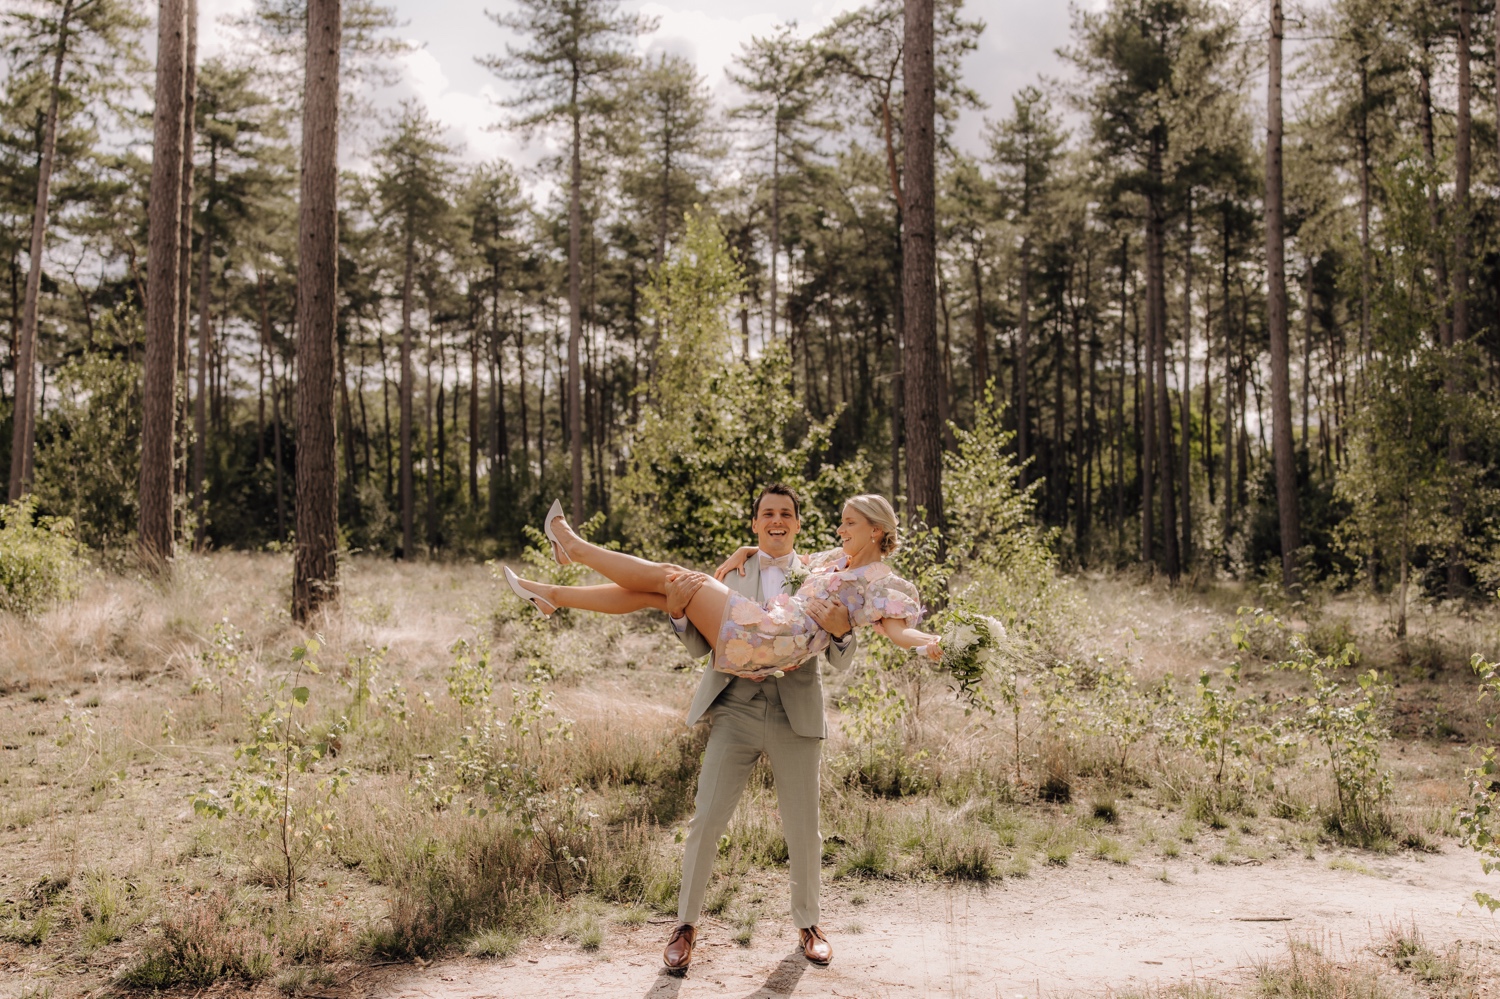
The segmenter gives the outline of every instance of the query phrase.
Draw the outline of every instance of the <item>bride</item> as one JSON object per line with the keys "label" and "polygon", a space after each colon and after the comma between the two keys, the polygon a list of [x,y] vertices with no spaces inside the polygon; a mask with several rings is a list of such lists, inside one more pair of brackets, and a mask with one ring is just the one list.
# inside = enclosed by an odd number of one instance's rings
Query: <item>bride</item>
{"label": "bride", "polygon": [[[898,534],[895,511],[884,497],[865,493],[845,502],[838,534],[841,546],[802,558],[807,576],[794,595],[779,594],[763,606],[731,590],[720,581],[727,572],[737,570],[757,548],[742,548],[719,569],[715,579],[698,574],[701,582],[687,606],[687,618],[714,646],[714,669],[758,682],[794,669],[827,647],[831,638],[808,611],[813,602],[838,600],[847,608],[852,624],[878,629],[900,647],[915,649],[932,659],[941,658],[940,637],[915,628],[923,613],[915,586],[895,574],[883,560],[897,548]],[[559,564],[580,563],[614,582],[591,586],[550,585],[520,578],[506,566],[505,576],[512,589],[546,616],[563,607],[620,615],[644,609],[665,610],[667,583],[690,570],[600,548],[577,535],[563,517],[560,502],[553,503],[543,527]]]}

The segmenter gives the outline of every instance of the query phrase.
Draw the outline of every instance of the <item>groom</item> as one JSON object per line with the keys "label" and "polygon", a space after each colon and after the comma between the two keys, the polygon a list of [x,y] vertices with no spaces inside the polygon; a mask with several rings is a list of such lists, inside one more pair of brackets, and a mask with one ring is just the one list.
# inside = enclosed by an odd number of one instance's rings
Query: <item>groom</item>
{"label": "groom", "polygon": [[[711,725],[685,848],[679,902],[679,922],[666,947],[663,960],[668,970],[686,971],[691,960],[696,931],[720,837],[725,832],[756,760],[763,754],[771,765],[789,858],[792,914],[806,958],[825,965],[832,957],[831,943],[817,925],[822,839],[819,830],[819,776],[822,742],[826,735],[822,686],[815,656],[781,676],[757,682],[707,668],[686,717],[690,726],[706,716]],[[753,506],[751,526],[761,553],[737,573],[730,573],[723,582],[741,594],[764,604],[779,593],[794,594],[797,588],[787,583],[787,571],[796,561],[793,544],[800,529],[800,497],[789,487],[775,483],[764,488]],[[711,644],[685,619],[685,607],[706,576],[682,572],[669,583],[666,602],[675,630],[693,657],[710,654]],[[842,667],[856,651],[848,612],[842,603],[818,600],[809,605],[809,612],[833,640],[826,653],[832,667]]]}

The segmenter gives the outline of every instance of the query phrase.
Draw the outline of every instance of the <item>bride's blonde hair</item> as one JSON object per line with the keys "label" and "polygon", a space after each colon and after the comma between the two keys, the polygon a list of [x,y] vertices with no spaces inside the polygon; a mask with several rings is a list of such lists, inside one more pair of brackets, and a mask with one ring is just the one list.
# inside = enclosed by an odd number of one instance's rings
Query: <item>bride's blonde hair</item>
{"label": "bride's blonde hair", "polygon": [[881,555],[888,555],[894,552],[899,544],[899,537],[897,516],[890,502],[883,496],[876,494],[860,494],[846,500],[844,507],[852,510],[864,517],[873,525],[882,529],[884,533],[880,543]]}

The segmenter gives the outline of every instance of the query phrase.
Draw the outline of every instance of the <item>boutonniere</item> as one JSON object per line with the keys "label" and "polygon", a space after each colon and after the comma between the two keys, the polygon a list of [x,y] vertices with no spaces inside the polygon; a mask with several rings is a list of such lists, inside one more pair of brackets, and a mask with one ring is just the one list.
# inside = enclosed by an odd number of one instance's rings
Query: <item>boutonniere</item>
{"label": "boutonniere", "polygon": [[784,572],[784,585],[792,587],[794,591],[798,590],[809,577],[808,571],[794,558],[794,563]]}

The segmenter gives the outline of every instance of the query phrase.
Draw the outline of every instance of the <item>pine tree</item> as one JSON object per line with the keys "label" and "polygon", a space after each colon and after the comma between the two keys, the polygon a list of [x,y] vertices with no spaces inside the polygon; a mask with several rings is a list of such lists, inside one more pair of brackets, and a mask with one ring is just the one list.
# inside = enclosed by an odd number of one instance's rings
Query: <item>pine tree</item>
{"label": "pine tree", "polygon": [[498,25],[526,36],[525,47],[507,46],[506,55],[481,58],[481,62],[504,79],[521,85],[521,91],[508,105],[524,112],[516,124],[525,131],[564,122],[568,125],[569,147],[568,195],[569,199],[568,244],[569,330],[566,384],[567,422],[571,461],[571,513],[574,524],[583,522],[583,445],[580,353],[583,317],[582,264],[583,126],[611,107],[609,84],[621,77],[633,62],[628,48],[633,38],[653,26],[648,19],[620,12],[618,0],[520,0],[516,13],[488,14]]}
{"label": "pine tree", "polygon": [[337,598],[338,513],[336,439],[334,407],[334,343],[337,325],[339,60],[341,45],[341,0],[308,0],[306,84],[303,123],[297,307],[299,377],[297,381],[296,544],[294,552],[293,619],[307,622],[321,605]]}
{"label": "pine tree", "polygon": [[392,247],[400,260],[401,335],[399,381],[400,430],[399,495],[401,526],[401,558],[412,559],[415,554],[414,516],[413,425],[414,376],[412,357],[414,341],[413,319],[419,251],[436,243],[449,220],[448,184],[450,149],[441,141],[439,128],[420,105],[407,102],[390,133],[375,151],[376,187],[380,217],[387,230]]}
{"label": "pine tree", "polygon": [[758,123],[763,133],[750,146],[751,150],[770,152],[770,198],[769,337],[774,338],[777,332],[779,279],[778,258],[781,248],[783,172],[789,164],[799,164],[814,148],[812,137],[819,124],[812,116],[818,94],[818,75],[808,47],[797,39],[791,27],[783,24],[772,36],[757,36],[747,42],[727,74],[750,98],[732,109],[733,117]]}
{"label": "pine tree", "polygon": [[30,490],[33,476],[37,401],[34,382],[36,362],[38,317],[52,184],[57,157],[59,120],[65,95],[75,108],[98,96],[88,92],[114,78],[113,69],[141,23],[131,7],[117,0],[48,0],[36,10],[16,9],[9,13],[7,47],[20,56],[9,67],[18,77],[35,69],[49,74],[30,232],[27,275],[14,361],[16,403],[13,414],[9,499],[15,501]]}
{"label": "pine tree", "polygon": [[925,511],[925,520],[940,532],[944,525],[941,481],[942,463],[942,430],[939,411],[939,384],[942,377],[936,330],[936,158],[933,0],[906,0],[903,58],[903,189],[905,214],[902,235],[902,291],[904,306],[905,414],[908,502],[910,512]]}
{"label": "pine tree", "polygon": [[154,135],[150,192],[149,261],[147,294],[139,526],[140,548],[146,563],[161,568],[174,553],[173,506],[173,454],[179,308],[180,227],[186,68],[186,6],[183,0],[161,0],[159,8],[158,55],[155,90]]}
{"label": "pine tree", "polygon": [[1282,60],[1284,24],[1281,0],[1270,0],[1265,205],[1268,303],[1271,354],[1273,455],[1279,520],[1283,585],[1292,590],[1298,585],[1298,551],[1301,547],[1300,526],[1290,393],[1288,314],[1284,233],[1282,83]]}

